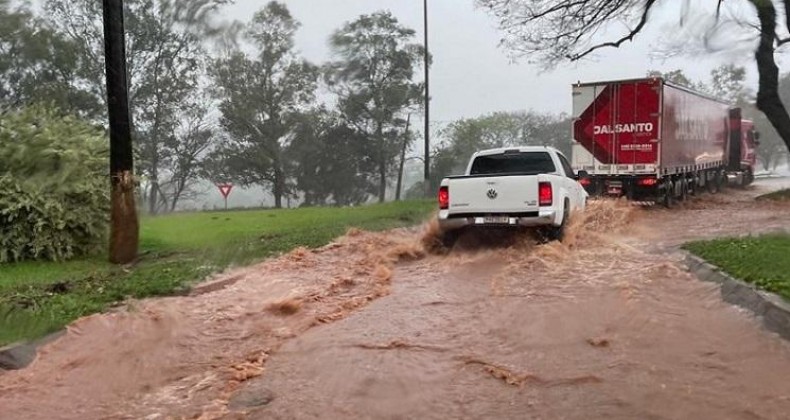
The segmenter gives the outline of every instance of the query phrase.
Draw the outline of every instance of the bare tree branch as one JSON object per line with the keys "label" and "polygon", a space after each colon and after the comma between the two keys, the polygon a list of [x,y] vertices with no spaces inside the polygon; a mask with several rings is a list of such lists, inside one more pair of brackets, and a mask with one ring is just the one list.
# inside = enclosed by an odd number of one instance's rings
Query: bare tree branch
{"label": "bare tree branch", "polygon": [[[505,33],[501,42],[516,57],[538,57],[534,62],[549,70],[564,61],[577,61],[603,48],[617,48],[641,34],[649,22],[656,0],[477,0],[477,5],[485,9],[498,20],[498,26]],[[754,52],[760,78],[757,103],[790,149],[790,117],[778,94],[778,69],[775,57],[776,49],[790,43],[790,35],[784,31],[790,29],[790,0],[748,0],[756,9],[759,21],[756,25],[752,14],[744,18],[741,8],[730,17],[731,8],[724,6],[724,0],[708,2],[686,0],[674,3],[681,13],[681,27],[692,19],[706,26],[707,31],[690,34],[703,40],[707,52],[713,51],[708,42],[715,33],[721,33],[726,24],[728,39],[717,50],[747,48]],[[628,28],[622,36],[613,40],[600,38],[599,32],[611,27],[613,21],[624,22]],[[692,17],[691,6],[704,3],[706,16]],[[755,34],[759,34],[759,46],[753,50],[756,41]],[[776,10],[784,7],[784,17]],[[685,49],[683,45],[674,47],[678,50]]]}
{"label": "bare tree branch", "polygon": [[599,49],[610,47],[617,48],[626,41],[632,41],[635,36],[642,30],[647,23],[650,9],[654,5],[656,0],[648,0],[645,5],[645,7],[638,25],[625,36],[616,41],[603,43],[596,45],[579,54],[573,55],[569,55],[566,57],[572,61],[576,61]]}
{"label": "bare tree branch", "polygon": [[[548,0],[476,0],[477,4],[493,15],[498,21],[498,25],[506,34],[500,43],[509,49],[513,54],[521,56],[540,56],[539,61],[548,67],[564,60],[578,60],[598,49],[606,47],[617,47],[626,41],[631,40],[641,31],[649,19],[648,14],[656,0],[572,0],[568,1]],[[615,20],[624,21],[633,29],[619,40],[598,44],[597,34]]]}

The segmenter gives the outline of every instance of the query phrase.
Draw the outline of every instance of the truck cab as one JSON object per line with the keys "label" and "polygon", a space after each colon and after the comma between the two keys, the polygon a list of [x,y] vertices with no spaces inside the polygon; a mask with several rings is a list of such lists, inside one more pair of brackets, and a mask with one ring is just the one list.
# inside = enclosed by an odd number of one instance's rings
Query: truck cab
{"label": "truck cab", "polygon": [[757,166],[757,160],[756,149],[759,145],[759,141],[760,133],[756,129],[753,121],[743,119],[741,125],[742,135],[741,139],[742,143],[741,154],[741,164],[742,170],[748,174],[746,179],[747,183],[751,183],[754,179],[754,171]]}

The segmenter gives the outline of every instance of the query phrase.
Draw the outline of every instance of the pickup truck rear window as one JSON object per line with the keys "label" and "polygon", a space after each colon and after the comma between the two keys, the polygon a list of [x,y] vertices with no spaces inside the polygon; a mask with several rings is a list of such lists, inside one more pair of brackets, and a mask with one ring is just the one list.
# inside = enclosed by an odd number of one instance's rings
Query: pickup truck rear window
{"label": "pickup truck rear window", "polygon": [[476,157],[472,165],[470,175],[520,174],[539,174],[556,172],[556,168],[548,152],[523,152],[521,153],[509,153]]}

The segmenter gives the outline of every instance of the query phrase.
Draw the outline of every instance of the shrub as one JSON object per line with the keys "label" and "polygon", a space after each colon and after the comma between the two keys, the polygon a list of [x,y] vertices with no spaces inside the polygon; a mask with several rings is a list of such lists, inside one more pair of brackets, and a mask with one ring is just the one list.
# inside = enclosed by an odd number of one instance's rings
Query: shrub
{"label": "shrub", "polygon": [[100,130],[78,119],[60,116],[52,110],[38,106],[0,115],[0,263],[34,259],[63,260],[93,252],[102,244],[107,232],[109,210],[108,171],[109,144]]}

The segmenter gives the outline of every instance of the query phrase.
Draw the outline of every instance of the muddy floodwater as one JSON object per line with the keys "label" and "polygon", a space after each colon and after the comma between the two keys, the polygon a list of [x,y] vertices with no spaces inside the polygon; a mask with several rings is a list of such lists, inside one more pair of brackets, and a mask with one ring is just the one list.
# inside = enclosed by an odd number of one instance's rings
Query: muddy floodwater
{"label": "muddy floodwater", "polygon": [[352,232],[316,252],[300,249],[282,257],[223,275],[189,296],[131,302],[111,313],[84,318],[72,324],[64,337],[42,349],[38,358],[29,368],[0,374],[0,418],[5,419],[238,419],[468,419],[491,418],[581,419],[790,419],[790,344],[763,329],[751,314],[722,302],[716,285],[699,281],[683,269],[678,245],[691,239],[790,229],[790,204],[754,202],[757,195],[786,185],[786,180],[761,181],[749,190],[697,197],[675,209],[638,209],[616,202],[594,202],[586,214],[575,217],[567,242],[540,245],[527,236],[501,238],[467,236],[449,253],[437,249],[430,226],[384,233]]}

